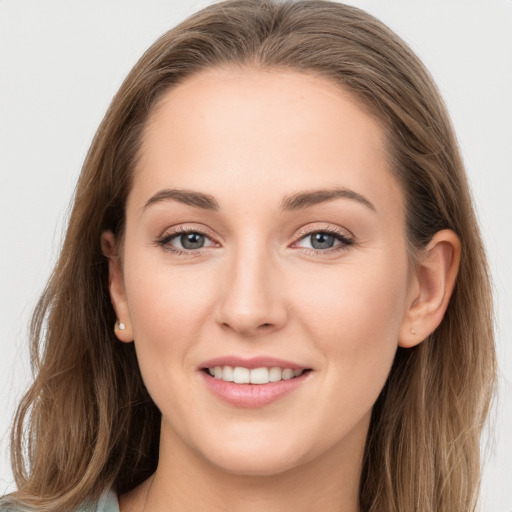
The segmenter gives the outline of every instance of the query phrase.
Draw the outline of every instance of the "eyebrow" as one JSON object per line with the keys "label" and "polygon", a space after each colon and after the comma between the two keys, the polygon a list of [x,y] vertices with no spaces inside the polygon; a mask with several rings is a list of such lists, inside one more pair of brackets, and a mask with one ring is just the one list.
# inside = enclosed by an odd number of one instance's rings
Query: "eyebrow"
{"label": "eyebrow", "polygon": [[283,199],[281,206],[281,211],[292,211],[312,206],[321,203],[330,201],[341,198],[357,201],[375,212],[376,210],[375,206],[366,198],[353,190],[341,187],[337,187],[332,189],[324,189],[300,192],[292,195]]}
{"label": "eyebrow", "polygon": [[214,197],[208,194],[194,191],[179,189],[163,189],[155,194],[145,203],[144,208],[145,209],[154,204],[164,201],[171,200],[175,200],[184,204],[207,210],[213,210],[218,211],[220,208],[218,203]]}
{"label": "eyebrow", "polygon": [[[375,206],[366,198],[353,190],[341,187],[337,187],[332,189],[323,189],[299,192],[287,197],[282,200],[280,209],[284,212],[300,210],[311,206],[341,198],[348,199],[356,201],[374,211],[376,211]],[[211,195],[196,191],[181,189],[162,189],[155,194],[144,204],[144,210],[152,205],[163,201],[174,200],[187,205],[196,207],[207,210],[220,211],[220,206],[216,199]]]}

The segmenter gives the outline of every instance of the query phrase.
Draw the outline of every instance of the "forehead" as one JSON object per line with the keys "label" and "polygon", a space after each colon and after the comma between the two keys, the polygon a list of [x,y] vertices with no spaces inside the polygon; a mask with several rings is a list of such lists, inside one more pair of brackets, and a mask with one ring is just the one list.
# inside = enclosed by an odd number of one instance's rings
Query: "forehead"
{"label": "forehead", "polygon": [[145,128],[139,162],[134,181],[133,192],[142,201],[159,188],[179,187],[193,189],[216,195],[229,187],[231,193],[253,202],[263,197],[260,191],[265,190],[264,199],[277,198],[295,190],[340,186],[362,191],[374,196],[376,203],[382,193],[400,194],[389,170],[384,131],[379,122],[362,108],[353,95],[325,78],[292,71],[223,68],[204,71],[192,76],[166,94],[150,117]]}

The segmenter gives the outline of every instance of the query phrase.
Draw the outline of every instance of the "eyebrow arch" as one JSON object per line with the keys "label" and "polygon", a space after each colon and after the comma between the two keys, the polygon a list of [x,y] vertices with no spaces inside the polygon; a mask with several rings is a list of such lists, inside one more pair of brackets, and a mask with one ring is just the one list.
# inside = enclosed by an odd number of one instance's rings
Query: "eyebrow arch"
{"label": "eyebrow arch", "polygon": [[[281,211],[293,211],[309,207],[317,204],[341,198],[354,200],[362,204],[372,210],[376,211],[375,207],[370,201],[360,194],[347,188],[338,187],[331,189],[322,189],[309,191],[299,192],[284,198],[281,203]],[[144,210],[154,204],[168,200],[175,200],[184,204],[207,210],[219,211],[220,209],[218,202],[212,195],[200,192],[182,189],[162,189],[155,194],[144,204]]]}
{"label": "eyebrow arch", "polygon": [[163,189],[152,196],[144,205],[144,209],[148,208],[150,205],[167,200],[175,200],[184,204],[201,208],[207,210],[212,210],[219,211],[219,204],[213,196],[203,193],[189,190],[177,189]]}
{"label": "eyebrow arch", "polygon": [[344,198],[354,200],[362,204],[375,212],[377,211],[374,205],[366,198],[353,190],[341,187],[337,187],[332,189],[324,189],[301,192],[292,195],[283,199],[281,206],[281,211],[293,211],[340,198]]}

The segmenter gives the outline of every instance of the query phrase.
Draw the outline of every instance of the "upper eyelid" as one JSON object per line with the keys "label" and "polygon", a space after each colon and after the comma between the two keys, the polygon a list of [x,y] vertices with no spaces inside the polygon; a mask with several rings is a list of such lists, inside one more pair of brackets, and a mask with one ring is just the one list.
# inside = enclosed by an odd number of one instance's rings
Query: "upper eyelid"
{"label": "upper eyelid", "polygon": [[[295,237],[303,237],[313,233],[323,232],[327,232],[336,234],[345,235],[349,238],[355,238],[353,234],[348,229],[339,227],[328,226],[327,225],[309,228],[300,228]],[[192,233],[196,232],[209,237],[213,240],[217,238],[211,235],[209,229],[199,227],[183,225],[180,225],[176,228],[173,227],[165,229],[159,238],[164,238],[164,237],[177,235],[183,233]]]}
{"label": "upper eyelid", "polygon": [[198,233],[207,236],[213,240],[215,240],[216,237],[211,234],[210,230],[202,227],[198,227],[191,225],[180,225],[177,227],[170,227],[164,230],[162,234],[159,238],[169,237],[171,236],[173,237],[185,233]]}
{"label": "upper eyelid", "polygon": [[320,226],[313,228],[309,229],[305,228],[299,230],[298,237],[296,241],[314,233],[325,232],[342,237],[355,241],[356,238],[353,233],[349,230],[345,228],[329,226]]}

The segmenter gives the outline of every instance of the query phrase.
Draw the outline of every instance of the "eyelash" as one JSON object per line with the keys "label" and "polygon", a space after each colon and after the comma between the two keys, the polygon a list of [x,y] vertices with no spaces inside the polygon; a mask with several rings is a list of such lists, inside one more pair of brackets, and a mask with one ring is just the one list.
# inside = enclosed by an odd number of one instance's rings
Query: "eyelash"
{"label": "eyelash", "polygon": [[[326,234],[334,236],[340,243],[332,248],[323,250],[311,248],[302,248],[303,252],[309,255],[322,255],[345,251],[356,242],[354,239],[338,229],[330,227],[326,227],[317,229],[301,232],[297,241],[300,241],[314,234]],[[185,250],[174,248],[168,243],[175,237],[186,234],[197,234],[202,235],[213,241],[205,231],[196,228],[190,229],[182,226],[164,235],[156,240],[156,245],[160,247],[164,250],[175,255],[194,256],[201,254],[205,248]]]}

